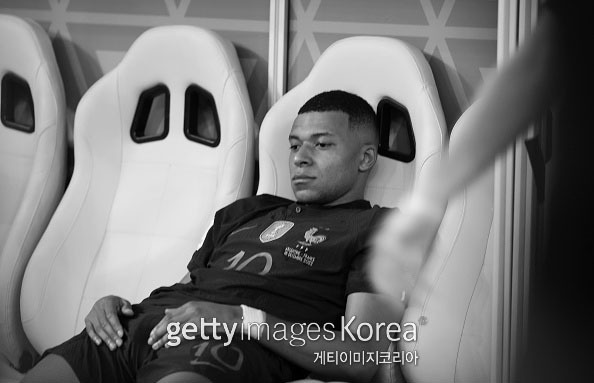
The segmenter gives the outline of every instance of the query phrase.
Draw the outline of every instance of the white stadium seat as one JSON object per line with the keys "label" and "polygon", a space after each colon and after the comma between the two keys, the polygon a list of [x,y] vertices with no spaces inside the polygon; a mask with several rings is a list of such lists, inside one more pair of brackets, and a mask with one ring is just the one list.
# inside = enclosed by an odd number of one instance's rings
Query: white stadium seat
{"label": "white stadium seat", "polygon": [[[259,138],[260,179],[258,194],[268,193],[294,199],[289,180],[288,159],[288,135],[299,108],[311,97],[324,91],[338,89],[354,93],[364,98],[377,110],[380,124],[380,157],[368,182],[365,197],[374,204],[395,208],[401,199],[440,157],[445,146],[447,134],[446,126],[434,79],[430,68],[421,51],[399,40],[383,37],[352,37],[335,42],[322,54],[305,80],[281,98],[269,111],[262,124]],[[392,381],[401,379],[398,368],[384,368],[379,371],[374,381]]]}
{"label": "white stadium seat", "polygon": [[[321,56],[306,79],[280,99],[264,118],[260,133],[260,181],[258,193],[268,193],[294,199],[289,182],[287,147],[278,143],[287,142],[292,123],[301,105],[312,96],[323,91],[340,89],[360,95],[378,110],[381,140],[379,159],[366,191],[366,198],[376,205],[396,207],[404,194],[435,165],[445,147],[447,131],[435,84],[428,64],[419,50],[398,40],[382,37],[351,37],[334,43]],[[443,383],[454,382],[485,382],[490,380],[491,346],[492,325],[491,320],[491,264],[485,260],[491,246],[491,225],[493,214],[493,173],[489,171],[449,204],[429,261],[412,293],[401,323],[415,323],[417,327],[417,342],[400,341],[396,349],[418,356],[417,364],[404,362],[401,372],[400,364],[382,364],[373,382]],[[399,112],[389,118],[384,107],[399,104],[409,113],[413,134],[403,135],[402,116]],[[406,141],[410,141],[414,158],[411,162],[410,150],[406,150]],[[385,98],[397,103],[384,103]],[[313,379],[301,382],[318,382]]]}
{"label": "white stadium seat", "polygon": [[[396,39],[379,37],[354,37],[337,41],[322,54],[306,79],[280,99],[267,114],[261,128],[259,145],[260,177],[258,194],[266,193],[294,199],[288,176],[288,134],[298,110],[311,96],[328,90],[339,89],[354,93],[364,98],[376,109],[382,100],[388,136],[385,150],[393,152],[400,161],[381,155],[368,182],[365,198],[380,206],[394,207],[426,169],[439,159],[446,140],[447,132],[441,106],[431,70],[422,53],[414,47]],[[405,118],[407,113],[410,117],[410,124],[404,124],[397,120],[401,115]],[[411,124],[415,137],[407,131]],[[407,110],[400,113],[401,105]],[[411,147],[402,149],[407,143]],[[388,117],[391,111],[394,118]]]}
{"label": "white stadium seat", "polygon": [[166,26],[149,29],[135,41],[119,65],[91,87],[81,100],[76,111],[74,131],[75,166],[72,179],[61,203],[26,268],[21,295],[22,324],[28,339],[38,353],[65,340],[85,328],[83,321],[96,299],[113,293],[135,302],[147,296],[153,288],[178,282],[186,272],[186,266],[209,226],[217,209],[252,193],[253,167],[254,121],[243,74],[233,45],[212,32],[194,26]]}
{"label": "white stadium seat", "polygon": [[31,357],[20,352],[24,349],[19,345],[23,337],[19,305],[21,284],[26,265],[64,192],[66,177],[66,150],[65,99],[63,85],[50,40],[42,28],[33,21],[7,15],[0,15],[0,75],[1,87],[0,102],[1,106],[0,131],[0,354],[6,355],[14,365],[30,365]]}

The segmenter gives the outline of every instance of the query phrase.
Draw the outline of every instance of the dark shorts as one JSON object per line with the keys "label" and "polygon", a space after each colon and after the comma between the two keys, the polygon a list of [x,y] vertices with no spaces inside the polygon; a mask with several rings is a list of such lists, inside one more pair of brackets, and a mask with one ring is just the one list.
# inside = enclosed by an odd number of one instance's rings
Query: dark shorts
{"label": "dark shorts", "polygon": [[209,379],[214,383],[241,382],[284,382],[302,378],[307,375],[306,371],[267,349],[256,341],[238,339],[233,339],[231,343],[224,347],[225,337],[221,340],[203,340],[198,337],[193,341],[183,341],[178,346],[154,350],[146,343],[151,330],[163,317],[162,312],[142,312],[142,309],[134,305],[135,317],[121,319],[125,334],[122,346],[111,352],[103,342],[100,346],[95,345],[84,331],[64,343],[45,352],[44,356],[51,353],[62,356],[74,370],[81,383],[118,382],[154,382],[174,372],[189,371],[195,372]]}

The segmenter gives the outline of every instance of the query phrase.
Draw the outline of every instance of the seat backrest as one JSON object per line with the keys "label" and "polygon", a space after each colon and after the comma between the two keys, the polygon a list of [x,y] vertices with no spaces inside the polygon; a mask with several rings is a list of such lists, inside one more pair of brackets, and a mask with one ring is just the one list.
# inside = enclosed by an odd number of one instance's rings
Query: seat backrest
{"label": "seat backrest", "polygon": [[64,192],[66,176],[66,146],[65,101],[63,85],[50,40],[41,27],[35,22],[8,15],[0,15],[0,191],[0,351],[17,365],[18,359],[14,346],[18,339],[17,332],[21,331],[19,302],[21,283],[25,267]]}
{"label": "seat backrest", "polygon": [[435,83],[429,65],[421,52],[417,48],[394,38],[365,36],[343,39],[330,46],[317,61],[306,79],[281,98],[267,114],[261,126],[259,148],[260,180],[257,194],[267,193],[294,199],[288,176],[288,135],[299,108],[313,95],[329,90],[338,89],[354,93],[364,98],[377,110],[380,123],[380,156],[368,181],[365,198],[379,206],[396,207],[400,199],[422,175],[424,170],[438,160],[445,143],[447,131]]}
{"label": "seat backrest", "polygon": [[172,284],[179,281],[193,252],[199,245],[214,216],[216,210],[252,192],[254,121],[243,74],[233,45],[212,32],[194,26],[167,26],[149,29],[135,41],[119,65],[93,85],[81,100],[76,112],[74,129],[75,163],[74,173],[64,198],[26,269],[22,292],[22,321],[28,338],[38,351],[67,339],[84,327],[84,317],[98,298],[114,293],[136,303],[157,286]]}
{"label": "seat backrest", "polygon": [[[389,207],[397,207],[401,197],[414,186],[440,158],[446,142],[447,130],[433,75],[425,58],[417,48],[393,38],[367,36],[346,38],[335,43],[322,54],[305,80],[281,98],[267,114],[261,126],[259,148],[260,173],[259,194],[268,193],[294,199],[289,180],[288,159],[288,135],[299,108],[311,97],[323,91],[339,89],[357,94],[365,99],[377,110],[380,129],[380,157],[368,181],[364,197],[374,204]],[[374,380],[378,382],[401,380],[399,369],[394,365],[382,364],[393,368],[381,368]]]}

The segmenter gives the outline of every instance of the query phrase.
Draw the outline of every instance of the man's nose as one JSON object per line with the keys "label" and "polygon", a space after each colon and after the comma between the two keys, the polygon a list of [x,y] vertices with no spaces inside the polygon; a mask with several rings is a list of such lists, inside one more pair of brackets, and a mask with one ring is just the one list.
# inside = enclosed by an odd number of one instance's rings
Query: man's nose
{"label": "man's nose", "polygon": [[294,152],[293,157],[293,161],[296,166],[307,166],[311,164],[312,163],[312,159],[310,149],[306,146],[308,145],[302,145]]}

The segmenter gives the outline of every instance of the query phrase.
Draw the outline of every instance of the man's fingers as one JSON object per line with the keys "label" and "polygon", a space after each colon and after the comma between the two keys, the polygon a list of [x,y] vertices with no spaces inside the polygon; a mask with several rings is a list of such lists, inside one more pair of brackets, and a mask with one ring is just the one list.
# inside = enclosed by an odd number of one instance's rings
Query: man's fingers
{"label": "man's fingers", "polygon": [[[118,334],[118,328],[123,335],[119,321],[115,312],[111,310],[108,310],[103,312],[104,318],[99,318],[99,325],[108,338],[102,338],[108,345],[110,349],[114,349],[117,347],[121,346],[122,342],[121,338]],[[115,329],[112,323],[117,323],[117,327]],[[95,325],[95,330],[99,332],[100,330]]]}
{"label": "man's fingers", "polygon": [[171,309],[165,309],[165,315],[162,319],[152,330],[149,336],[148,342],[149,346],[155,343],[162,337],[167,337],[167,325],[172,322],[185,323],[191,318],[191,314],[182,306],[182,307]]}
{"label": "man's fingers", "polygon": [[160,338],[166,333],[166,329],[167,325],[169,322],[169,318],[166,314],[162,319],[151,331],[149,335],[148,343],[149,345],[153,345]]}
{"label": "man's fingers", "polygon": [[164,346],[167,347],[168,338],[166,333],[163,336],[159,338],[156,342],[152,344],[152,348],[155,350],[156,350]]}
{"label": "man's fingers", "polygon": [[115,342],[123,337],[123,329],[121,325],[117,314],[113,311],[110,310],[105,312],[105,314],[106,318],[109,323],[111,331],[112,332],[108,331],[107,332],[114,335],[111,336],[113,337]]}
{"label": "man's fingers", "polygon": [[115,340],[114,342],[111,337],[105,330],[105,326],[101,324],[94,326],[95,331],[104,343],[108,346],[111,351],[115,350],[116,346]]}
{"label": "man's fingers", "polygon": [[89,320],[85,320],[86,330],[88,335],[94,343],[98,346],[102,343],[101,339],[97,334],[94,329],[92,322]]}

